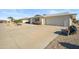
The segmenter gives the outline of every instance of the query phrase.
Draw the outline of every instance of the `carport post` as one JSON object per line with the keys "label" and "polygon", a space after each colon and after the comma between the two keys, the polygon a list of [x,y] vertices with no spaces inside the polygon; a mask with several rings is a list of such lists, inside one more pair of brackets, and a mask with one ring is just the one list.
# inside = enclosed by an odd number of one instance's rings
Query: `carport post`
{"label": "carport post", "polygon": [[32,24],[32,17],[30,20],[30,24]]}
{"label": "carport post", "polygon": [[42,21],[42,25],[45,25],[45,19],[43,18],[40,20]]}

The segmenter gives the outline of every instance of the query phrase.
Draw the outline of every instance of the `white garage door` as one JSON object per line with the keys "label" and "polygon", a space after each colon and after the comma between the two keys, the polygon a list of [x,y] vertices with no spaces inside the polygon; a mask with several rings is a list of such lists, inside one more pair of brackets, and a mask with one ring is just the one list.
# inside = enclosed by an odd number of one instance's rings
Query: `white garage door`
{"label": "white garage door", "polygon": [[47,25],[55,25],[64,26],[68,26],[69,20],[68,22],[69,18],[70,17],[62,16],[58,16],[56,17],[50,17],[46,18],[45,23]]}

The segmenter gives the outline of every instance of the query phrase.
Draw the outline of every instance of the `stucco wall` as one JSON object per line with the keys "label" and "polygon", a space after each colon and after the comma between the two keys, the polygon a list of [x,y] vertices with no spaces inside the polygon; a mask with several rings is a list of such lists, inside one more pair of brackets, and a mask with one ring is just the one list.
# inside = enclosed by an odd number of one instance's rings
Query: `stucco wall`
{"label": "stucco wall", "polygon": [[68,16],[55,16],[53,17],[49,17],[45,18],[45,24],[48,25],[56,25],[65,26],[69,26],[70,21],[69,23],[70,17]]}
{"label": "stucco wall", "polygon": [[45,18],[40,18],[41,25],[45,25]]}
{"label": "stucco wall", "polygon": [[22,20],[22,24],[23,23],[29,22],[29,20]]}

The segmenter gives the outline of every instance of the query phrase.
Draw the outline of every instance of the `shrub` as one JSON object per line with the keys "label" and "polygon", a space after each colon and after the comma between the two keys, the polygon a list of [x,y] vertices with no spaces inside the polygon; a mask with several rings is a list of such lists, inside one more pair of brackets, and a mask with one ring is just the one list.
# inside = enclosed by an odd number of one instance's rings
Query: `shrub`
{"label": "shrub", "polygon": [[13,22],[18,23],[22,23],[22,20],[16,20]]}

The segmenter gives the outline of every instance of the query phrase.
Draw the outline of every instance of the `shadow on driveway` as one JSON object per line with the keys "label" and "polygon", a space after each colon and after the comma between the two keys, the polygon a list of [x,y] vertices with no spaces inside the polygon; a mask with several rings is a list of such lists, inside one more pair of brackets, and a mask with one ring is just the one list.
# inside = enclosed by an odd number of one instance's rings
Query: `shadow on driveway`
{"label": "shadow on driveway", "polygon": [[57,31],[53,33],[60,35],[67,36],[67,34],[66,34],[61,31]]}
{"label": "shadow on driveway", "polygon": [[79,46],[77,45],[72,44],[70,43],[60,42],[58,43],[65,47],[69,49],[79,49]]}

